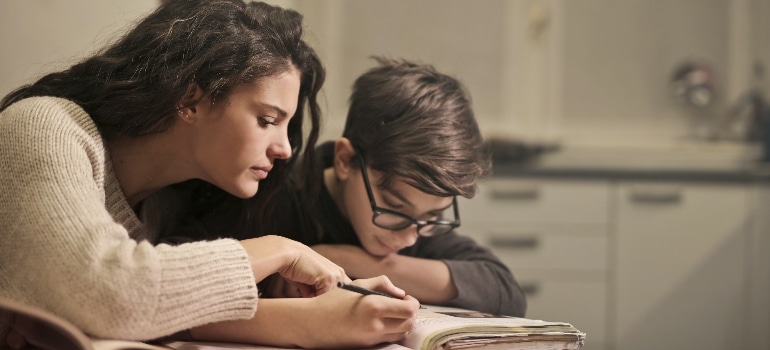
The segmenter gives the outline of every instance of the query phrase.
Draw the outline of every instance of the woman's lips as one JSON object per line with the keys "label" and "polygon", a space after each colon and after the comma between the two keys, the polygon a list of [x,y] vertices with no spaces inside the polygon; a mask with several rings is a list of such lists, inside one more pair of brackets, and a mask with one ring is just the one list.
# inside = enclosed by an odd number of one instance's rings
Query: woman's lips
{"label": "woman's lips", "polygon": [[270,167],[253,167],[249,169],[251,170],[250,171],[256,175],[259,180],[261,180],[265,179],[268,175],[268,174],[271,169]]}

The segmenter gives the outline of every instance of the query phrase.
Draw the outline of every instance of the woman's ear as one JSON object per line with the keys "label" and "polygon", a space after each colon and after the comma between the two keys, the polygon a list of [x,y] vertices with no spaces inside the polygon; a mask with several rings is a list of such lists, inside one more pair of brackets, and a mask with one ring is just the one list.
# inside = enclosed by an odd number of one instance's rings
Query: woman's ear
{"label": "woman's ear", "polygon": [[335,142],[334,153],[334,168],[336,176],[339,181],[343,181],[348,179],[352,170],[351,164],[354,160],[355,153],[355,149],[349,139],[342,137]]}
{"label": "woman's ear", "polygon": [[197,83],[190,83],[183,96],[177,104],[178,114],[184,122],[191,122],[197,119],[197,115],[199,112],[198,102],[203,98],[203,91]]}

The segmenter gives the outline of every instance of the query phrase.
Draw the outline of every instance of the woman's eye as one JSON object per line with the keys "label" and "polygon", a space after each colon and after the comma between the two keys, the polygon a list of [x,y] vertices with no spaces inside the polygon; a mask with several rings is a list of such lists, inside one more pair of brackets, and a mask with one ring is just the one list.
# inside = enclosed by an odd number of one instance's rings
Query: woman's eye
{"label": "woman's eye", "polygon": [[265,127],[269,125],[272,125],[275,126],[279,124],[273,120],[273,118],[265,117],[258,117],[259,122],[260,126]]}

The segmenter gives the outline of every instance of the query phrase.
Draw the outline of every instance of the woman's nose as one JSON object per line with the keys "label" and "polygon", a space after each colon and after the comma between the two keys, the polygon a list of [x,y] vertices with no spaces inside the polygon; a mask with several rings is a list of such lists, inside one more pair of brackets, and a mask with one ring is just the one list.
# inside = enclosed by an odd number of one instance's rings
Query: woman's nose
{"label": "woman's nose", "polygon": [[271,144],[270,149],[271,155],[279,159],[287,159],[291,157],[292,153],[292,149],[287,135],[282,135],[279,140]]}

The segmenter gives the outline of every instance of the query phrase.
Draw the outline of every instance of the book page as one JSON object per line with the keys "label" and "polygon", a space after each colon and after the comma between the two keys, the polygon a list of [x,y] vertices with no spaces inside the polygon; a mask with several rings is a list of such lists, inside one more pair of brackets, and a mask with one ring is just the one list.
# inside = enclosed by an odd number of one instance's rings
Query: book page
{"label": "book page", "polygon": [[481,346],[501,342],[508,343],[530,341],[536,338],[543,341],[563,342],[567,339],[582,343],[585,334],[580,332],[568,323],[560,322],[549,322],[538,320],[494,315],[485,313],[461,309],[429,306],[427,310],[418,311],[417,319],[411,334],[400,344],[415,350],[430,350],[440,348],[451,341],[454,348]]}

